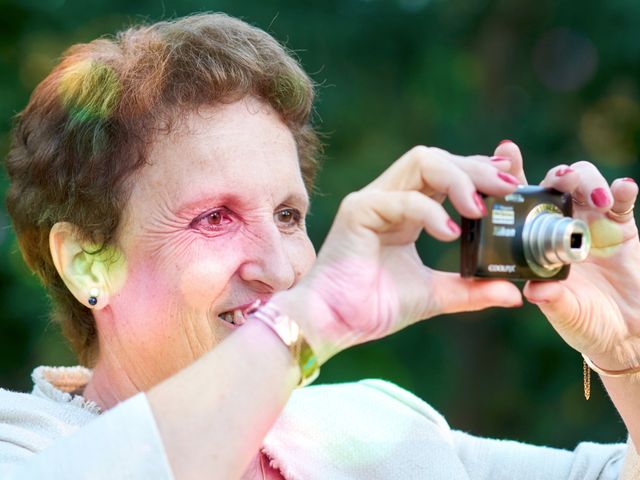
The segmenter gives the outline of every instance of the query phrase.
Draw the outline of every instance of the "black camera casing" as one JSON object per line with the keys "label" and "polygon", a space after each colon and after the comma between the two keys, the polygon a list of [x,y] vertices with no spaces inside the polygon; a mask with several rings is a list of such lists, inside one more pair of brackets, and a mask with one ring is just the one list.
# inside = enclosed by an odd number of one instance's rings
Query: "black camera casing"
{"label": "black camera casing", "polygon": [[531,268],[526,259],[523,244],[523,229],[526,221],[533,214],[541,212],[557,213],[570,218],[573,212],[571,195],[552,189],[536,186],[520,186],[515,192],[504,197],[483,196],[487,209],[487,215],[480,219],[472,219],[462,218],[461,251],[460,273],[462,277],[497,278],[505,278],[511,280],[561,280],[567,278],[570,270],[570,264],[563,265],[553,276],[542,277]]}

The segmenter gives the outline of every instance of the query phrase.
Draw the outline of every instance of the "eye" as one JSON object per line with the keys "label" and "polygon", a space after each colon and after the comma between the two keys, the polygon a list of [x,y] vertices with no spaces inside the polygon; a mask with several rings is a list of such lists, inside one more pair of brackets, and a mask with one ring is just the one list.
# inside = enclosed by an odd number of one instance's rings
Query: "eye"
{"label": "eye", "polygon": [[197,229],[212,232],[217,232],[222,230],[234,221],[231,214],[227,209],[223,208],[224,209],[217,209],[204,214],[192,221],[191,227]]}
{"label": "eye", "polygon": [[286,208],[280,210],[276,212],[275,216],[277,223],[289,228],[294,227],[300,225],[303,219],[301,212],[299,210],[291,208]]}

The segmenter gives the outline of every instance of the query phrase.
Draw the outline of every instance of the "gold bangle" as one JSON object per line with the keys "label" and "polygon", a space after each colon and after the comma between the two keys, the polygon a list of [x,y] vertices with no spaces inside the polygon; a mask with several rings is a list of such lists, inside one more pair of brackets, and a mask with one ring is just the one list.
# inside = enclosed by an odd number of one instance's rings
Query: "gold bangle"
{"label": "gold bangle", "polygon": [[583,362],[583,377],[584,395],[586,400],[589,400],[591,391],[591,369],[602,376],[606,377],[617,378],[631,376],[640,373],[640,366],[633,367],[621,370],[610,370],[599,367],[586,355],[582,352]]}
{"label": "gold bangle", "polygon": [[582,354],[583,359],[590,369],[603,376],[608,377],[616,378],[628,376],[640,373],[640,366],[632,367],[627,369],[619,370],[610,370],[601,368],[594,364],[590,358],[586,355]]}
{"label": "gold bangle", "polygon": [[264,303],[257,299],[252,305],[245,310],[245,316],[251,316],[261,321],[271,328],[288,348],[300,369],[300,380],[296,388],[303,387],[311,383],[319,376],[320,370],[316,355],[304,337],[299,325],[287,315],[282,313],[276,306],[271,303]]}

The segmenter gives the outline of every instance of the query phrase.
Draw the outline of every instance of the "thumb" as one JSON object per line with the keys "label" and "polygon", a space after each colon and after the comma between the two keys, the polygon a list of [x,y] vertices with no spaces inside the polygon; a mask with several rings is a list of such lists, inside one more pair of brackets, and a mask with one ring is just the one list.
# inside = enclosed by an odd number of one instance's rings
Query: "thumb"
{"label": "thumb", "polygon": [[556,325],[570,323],[576,318],[579,308],[576,298],[572,291],[566,287],[564,283],[555,281],[547,282],[542,282],[528,281],[522,292],[529,302],[536,304],[548,319],[551,322]]}
{"label": "thumb", "polygon": [[510,282],[505,280],[483,280],[463,278],[458,274],[447,272],[434,272],[435,276],[433,284],[433,294],[440,313],[451,313],[480,310],[494,306],[507,307],[517,307],[522,305],[522,296],[518,288]]}

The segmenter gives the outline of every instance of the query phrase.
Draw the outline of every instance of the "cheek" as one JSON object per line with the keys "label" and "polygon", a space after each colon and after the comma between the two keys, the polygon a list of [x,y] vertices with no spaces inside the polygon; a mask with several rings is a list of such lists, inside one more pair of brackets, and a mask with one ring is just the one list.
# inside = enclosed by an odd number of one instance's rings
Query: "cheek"
{"label": "cheek", "polygon": [[[153,305],[151,309],[161,316],[165,316],[172,312],[181,312],[202,313],[207,311],[211,305],[226,289],[235,271],[237,262],[232,250],[216,248],[192,249],[190,258],[174,256],[174,261],[170,262],[163,260],[153,263],[148,260],[144,260],[138,264],[139,268],[131,272],[124,290],[134,294],[133,302],[145,304],[149,307],[147,299],[153,299]],[[224,254],[214,254],[214,252],[224,252]],[[139,292],[145,297],[140,299]]]}
{"label": "cheek", "polygon": [[190,308],[196,310],[208,309],[212,300],[217,299],[225,289],[234,271],[234,267],[227,262],[221,262],[220,259],[208,259],[193,263],[189,265],[176,275],[179,279],[177,288],[180,296],[185,305]]}
{"label": "cheek", "polygon": [[[211,346],[212,333],[207,314],[212,304],[225,292],[233,270],[229,263],[202,259],[187,265],[175,265],[171,268],[160,267],[149,262],[130,263],[129,273],[123,287],[111,300],[114,322],[108,333],[117,336],[119,344],[126,343],[128,351],[136,352],[137,357],[153,359],[165,354],[163,350],[172,351],[171,355],[181,361],[185,358],[191,358],[192,351],[185,347],[193,344]],[[223,338],[226,331],[214,332],[212,337]],[[197,336],[198,340],[185,341],[186,336]]]}

